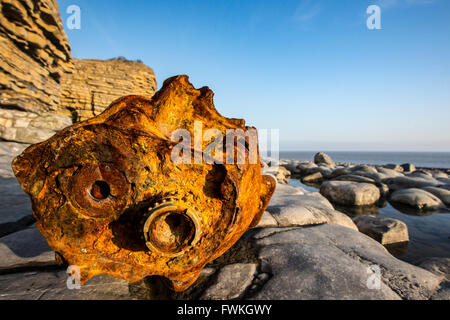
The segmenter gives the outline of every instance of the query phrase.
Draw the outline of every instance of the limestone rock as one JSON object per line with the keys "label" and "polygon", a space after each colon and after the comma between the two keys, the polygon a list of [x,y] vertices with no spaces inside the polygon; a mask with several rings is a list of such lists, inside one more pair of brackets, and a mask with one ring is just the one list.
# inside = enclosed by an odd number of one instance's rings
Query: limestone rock
{"label": "limestone rock", "polygon": [[[305,299],[350,299],[354,300],[375,299],[444,299],[449,296],[445,284],[445,264],[440,263],[438,268],[429,268],[433,273],[394,258],[381,244],[361,233],[338,225],[322,225],[308,228],[267,228],[250,231],[227,253],[212,282],[208,281],[202,283],[203,298],[228,299],[232,298],[281,300],[286,299],[300,300]],[[106,276],[96,276],[81,286],[81,290],[69,290],[66,285],[67,275],[65,271],[34,272],[0,275],[0,299],[78,299],[133,299],[140,298],[136,289],[132,290],[134,284]],[[188,295],[183,295],[182,299],[193,299]]]}
{"label": "limestone rock", "polygon": [[424,178],[426,179],[430,177],[433,177],[433,175],[431,171],[426,169],[419,169],[412,172],[405,174],[410,177],[415,177]]}
{"label": "limestone rock", "polygon": [[448,179],[449,177],[450,176],[446,173],[442,171],[438,170],[434,170],[433,172],[432,170],[432,177],[436,179]]}
{"label": "limestone rock", "polygon": [[316,172],[316,173],[306,176],[301,179],[304,182],[315,182],[323,180],[324,177],[322,173],[320,172]]}
{"label": "limestone rock", "polygon": [[351,166],[344,168],[340,168],[333,171],[330,175],[330,179],[335,179],[341,176],[348,175],[365,177],[373,180],[378,183],[382,182],[386,179],[398,177],[404,177],[403,173],[396,170],[389,169],[379,166],[377,167],[369,165],[358,165],[356,166]]}
{"label": "limestone rock", "polygon": [[280,159],[280,166],[282,166],[284,167],[292,173],[290,174],[299,174],[300,172],[299,165],[302,164],[309,163],[313,163],[310,161],[304,161],[294,160],[284,159]]}
{"label": "limestone rock", "polygon": [[381,167],[377,167],[377,172],[380,174],[379,179],[382,180],[389,178],[396,177],[401,177],[405,175],[399,170]]}
{"label": "limestone rock", "polygon": [[405,242],[409,241],[408,229],[405,223],[396,219],[388,218],[384,218],[374,217],[365,215],[363,216],[358,216],[353,219],[357,226],[359,231],[369,236],[384,245]]}
{"label": "limestone rock", "polygon": [[72,120],[70,117],[57,115],[53,113],[46,113],[38,114],[13,110],[0,109],[0,138],[6,140],[24,143],[37,143],[49,138],[58,131],[72,124]]}
{"label": "limestone rock", "polygon": [[260,221],[259,222],[255,227],[256,228],[262,228],[277,227],[278,225],[277,221],[274,218],[269,212],[265,211],[261,217]]}
{"label": "limestone rock", "polygon": [[50,265],[56,265],[55,254],[49,247],[46,241],[35,227],[16,232],[7,236],[0,238],[0,270],[11,269],[22,267]]}
{"label": "limestone rock", "polygon": [[51,113],[43,113],[36,117],[31,120],[29,126],[36,128],[48,129],[54,131],[59,131],[71,125],[72,125],[72,120],[70,117],[58,115]]}
{"label": "limestone rock", "polygon": [[[14,182],[16,181],[11,167],[11,163],[15,156],[16,156],[29,146],[28,144],[23,144],[14,142],[4,141],[0,141],[0,178],[4,178],[0,181],[0,185],[3,185],[5,179],[13,178]],[[9,201],[12,200],[7,197],[4,197]],[[23,193],[19,186],[20,193]],[[0,222],[1,224],[1,217]]]}
{"label": "limestone rock", "polygon": [[32,216],[31,206],[29,198],[22,190],[20,186],[15,178],[0,178],[0,200],[2,205],[0,207],[0,225],[15,222],[26,216]]}
{"label": "limestone rock", "polygon": [[395,164],[388,164],[384,166],[384,167],[388,169],[392,169],[400,172],[403,172],[404,170],[402,166]]}
{"label": "limestone rock", "polygon": [[291,172],[284,167],[283,166],[279,166],[277,167],[268,167],[263,169],[264,174],[273,175],[276,179],[278,183],[283,184],[287,184],[289,183],[289,179],[291,175]]}
{"label": "limestone rock", "polygon": [[153,70],[142,63],[124,59],[98,60],[80,60],[71,58],[68,40],[63,28],[56,0],[15,1],[5,0],[0,3],[0,139],[26,143],[36,143],[45,140],[61,129],[75,122],[95,116],[105,109],[113,101],[123,96],[132,94],[150,97],[155,93],[157,86]]}
{"label": "limestone rock", "polygon": [[[267,209],[267,210],[276,221],[279,227],[288,227],[314,225],[327,223],[334,224],[338,224],[357,230],[357,228],[350,218],[346,215],[334,209],[327,199],[318,193],[292,194],[288,194],[285,190],[280,190],[278,186]],[[279,194],[283,192],[284,191],[284,194]]]}
{"label": "limestone rock", "polygon": [[377,202],[380,198],[380,192],[378,188],[372,184],[366,183],[359,183],[347,181],[327,181],[322,184],[320,189],[320,193],[326,197],[331,201],[335,203],[343,205],[356,206],[372,205]]}
{"label": "limestone rock", "polygon": [[[255,243],[261,271],[270,273],[271,277],[260,290],[248,297],[252,299],[274,299],[278,300],[291,299],[297,300],[306,299],[427,299],[434,295],[440,287],[443,277],[431,273],[425,270],[394,258],[381,244],[361,233],[338,225],[327,224],[308,228],[296,228],[288,230],[272,228],[259,230],[253,237]],[[377,271],[379,271],[379,282],[377,282]]]}
{"label": "limestone rock", "polygon": [[396,191],[391,195],[390,200],[391,202],[415,208],[421,210],[437,210],[446,206],[443,203],[439,198],[432,194],[424,190],[415,188],[410,188]]}
{"label": "limestone rock", "polygon": [[330,177],[335,168],[326,164],[319,164],[318,167],[318,172],[320,172],[323,176],[324,178],[328,179],[329,175]]}
{"label": "limestone rock", "polygon": [[155,75],[153,70],[142,63],[133,61],[128,61],[121,59],[99,60],[87,60],[73,59],[73,72],[64,75],[61,81],[61,105],[62,111],[65,115],[69,115],[76,121],[82,121],[99,114],[115,100],[126,95],[139,95],[147,97],[152,97],[156,91],[157,85]]}
{"label": "limestone rock", "polygon": [[318,152],[314,157],[314,163],[319,164],[326,164],[331,166],[335,166],[335,162],[332,160],[330,156],[325,153],[321,152]]}
{"label": "limestone rock", "polygon": [[404,172],[412,172],[416,170],[416,166],[415,168],[414,164],[408,163],[404,164],[402,164],[401,167],[402,167]]}
{"label": "limestone rock", "polygon": [[439,276],[443,276],[444,277],[449,281],[450,281],[450,258],[440,257],[431,257],[433,258],[428,258],[421,261],[418,265],[419,266]]}
{"label": "limestone rock", "polygon": [[222,268],[218,273],[216,281],[210,286],[205,291],[200,299],[205,300],[229,300],[242,298],[246,291],[250,286],[256,273],[257,265],[255,264],[250,264],[239,263],[228,265]]}
{"label": "limestone rock", "polygon": [[[58,131],[72,124],[71,118],[67,116],[62,116],[50,113],[45,113],[38,115],[27,113],[22,113],[19,117],[16,112],[16,116],[12,127],[4,126],[0,128],[0,137],[6,140],[19,142],[22,143],[38,143],[51,137]],[[0,113],[5,113],[4,110],[0,110]],[[21,123],[20,120],[24,120]]]}
{"label": "limestone rock", "polygon": [[131,294],[129,289],[130,285],[126,281],[104,275],[100,275],[92,278],[78,289],[69,289],[67,286],[68,275],[64,269],[60,271],[31,272],[0,275],[0,300],[113,300],[136,299],[136,297]]}
{"label": "limestone rock", "polygon": [[60,103],[60,85],[61,77],[71,69],[70,52],[70,46],[62,25],[56,0],[43,0],[27,1],[5,0],[0,2],[0,106],[34,113],[57,111]]}
{"label": "limestone rock", "polygon": [[374,179],[366,177],[353,174],[343,174],[345,175],[340,175],[332,179],[335,181],[349,181],[363,183],[374,183],[376,182]]}
{"label": "limestone rock", "polygon": [[440,199],[447,207],[450,207],[450,191],[442,188],[432,187],[426,187],[422,189],[434,195]]}
{"label": "limestone rock", "polygon": [[2,133],[1,137],[6,140],[32,144],[41,142],[51,137],[55,134],[55,131],[47,129],[33,128],[24,128],[20,127],[18,128],[5,128]]}
{"label": "limestone rock", "polygon": [[430,186],[438,187],[443,183],[439,181],[430,176],[400,176],[402,177],[397,177],[389,178],[382,181],[388,185],[391,190],[397,190],[411,188],[422,188]]}
{"label": "limestone rock", "polygon": [[316,173],[316,172],[320,171],[318,165],[312,162],[303,162],[298,164],[297,164],[296,168],[297,168],[298,175],[302,176],[300,177],[304,176]]}
{"label": "limestone rock", "polygon": [[303,195],[307,193],[308,193],[305,189],[299,186],[295,186],[287,185],[277,184],[275,191],[270,201],[271,206],[272,205],[281,205],[283,204],[286,197],[294,197],[299,195]]}

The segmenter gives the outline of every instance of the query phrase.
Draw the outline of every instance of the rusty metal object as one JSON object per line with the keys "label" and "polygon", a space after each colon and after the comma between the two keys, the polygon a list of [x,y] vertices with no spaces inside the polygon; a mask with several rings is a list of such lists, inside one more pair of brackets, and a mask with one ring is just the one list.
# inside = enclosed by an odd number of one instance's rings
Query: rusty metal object
{"label": "rusty metal object", "polygon": [[[216,128],[225,135],[227,129],[249,130],[243,120],[224,118],[214,108],[212,91],[206,87],[197,90],[189,82],[187,76],[178,76],[166,80],[161,90],[151,99],[138,96],[129,96],[116,100],[100,115],[62,130],[47,141],[31,146],[13,161],[12,168],[24,191],[30,195],[38,228],[53,249],[69,264],[80,267],[82,283],[98,274],[106,274],[133,282],[138,281],[147,276],[156,275],[167,278],[175,291],[183,291],[194,282],[205,265],[225,252],[252,226],[256,225],[268,204],[275,187],[274,178],[262,175],[258,154],[257,163],[231,164],[177,164],[171,161],[171,152],[178,141],[171,141],[171,131],[182,128],[194,135],[194,121],[201,121],[203,129]],[[208,142],[204,141],[201,148],[205,148]],[[199,151],[192,149],[192,154]]]}

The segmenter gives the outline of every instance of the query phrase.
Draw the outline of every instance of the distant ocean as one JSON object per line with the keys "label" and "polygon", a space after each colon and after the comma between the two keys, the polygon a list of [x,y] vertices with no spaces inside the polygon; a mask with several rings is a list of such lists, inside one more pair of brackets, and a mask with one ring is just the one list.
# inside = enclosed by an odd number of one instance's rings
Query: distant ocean
{"label": "distant ocean", "polygon": [[[328,152],[324,151],[326,153],[331,156],[332,159],[337,162],[353,163],[358,164],[371,164],[378,165],[411,163],[418,167],[441,168],[450,168],[450,152],[360,152],[350,151],[346,152],[342,151],[337,152],[333,151]],[[317,152],[313,151],[280,151],[280,158],[298,160],[313,160],[314,156]]]}

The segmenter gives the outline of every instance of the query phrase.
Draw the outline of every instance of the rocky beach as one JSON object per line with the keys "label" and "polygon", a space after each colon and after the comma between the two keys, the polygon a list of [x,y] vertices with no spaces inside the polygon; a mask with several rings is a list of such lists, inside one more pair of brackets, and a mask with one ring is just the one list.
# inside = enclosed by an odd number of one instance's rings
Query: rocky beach
{"label": "rocky beach", "polygon": [[[31,1],[2,1],[0,5],[0,204],[0,300],[63,300],[122,299],[227,300],[231,299],[258,300],[346,299],[351,300],[450,300],[450,263],[449,238],[439,241],[439,250],[432,251],[437,242],[422,241],[429,247],[426,252],[417,245],[417,232],[412,229],[411,219],[434,217],[447,221],[450,216],[450,169],[417,168],[412,163],[375,165],[336,162],[327,154],[320,152],[312,159],[297,160],[283,159],[276,161],[266,158],[261,165],[263,172],[274,176],[277,181],[275,192],[258,225],[246,232],[234,246],[204,268],[194,285],[184,292],[171,292],[161,277],[149,277],[134,283],[104,275],[95,276],[78,289],[69,289],[67,267],[49,246],[37,228],[29,197],[21,189],[11,169],[11,161],[29,146],[47,139],[66,127],[100,114],[111,102],[120,97],[133,94],[152,97],[157,89],[157,81],[152,69],[139,61],[130,61],[122,57],[105,60],[74,58],[59,14],[59,9],[55,0],[35,0]],[[381,214],[385,207],[395,213],[389,215]],[[413,247],[415,254],[403,255]],[[434,232],[427,230],[425,234],[433,236]],[[413,220],[420,225],[424,220]]]}
{"label": "rocky beach", "polygon": [[[393,164],[379,165],[336,163],[327,155],[319,152],[312,161],[291,160],[280,160],[280,166],[276,171],[279,183],[285,183],[296,186],[302,186],[310,191],[314,191],[328,199],[336,208],[351,217],[358,226],[360,231],[365,233],[384,244],[395,255],[406,261],[416,263],[425,257],[441,256],[447,259],[450,251],[448,239],[449,188],[448,169],[424,168],[417,168],[412,164]],[[389,234],[388,238],[380,233],[382,228],[384,233]],[[370,228],[379,229],[375,233]],[[408,232],[408,224],[411,228]]]}
{"label": "rocky beach", "polygon": [[[23,149],[23,145],[2,142],[0,195],[3,205],[0,211],[0,299],[257,299],[450,299],[450,257],[430,257],[413,264],[395,258],[385,246],[409,241],[407,228],[402,221],[360,214],[352,218],[348,215],[335,209],[333,202],[358,208],[359,212],[385,198],[415,210],[427,211],[445,207],[447,182],[443,172],[421,170],[414,175],[408,172],[379,167],[334,164],[324,155],[317,157],[316,162],[280,160],[281,166],[274,168],[267,166],[264,170],[275,174],[278,181],[275,193],[259,224],[246,233],[228,252],[205,267],[196,283],[185,292],[175,293],[165,287],[163,278],[151,277],[134,284],[104,275],[94,277],[78,290],[68,290],[66,268],[59,265],[54,253],[35,227],[28,197],[22,192],[9,167],[10,158]],[[318,172],[332,179],[322,181],[320,192],[308,191],[301,187],[285,184],[295,176],[310,177]],[[371,287],[370,282],[379,273],[379,284]]]}

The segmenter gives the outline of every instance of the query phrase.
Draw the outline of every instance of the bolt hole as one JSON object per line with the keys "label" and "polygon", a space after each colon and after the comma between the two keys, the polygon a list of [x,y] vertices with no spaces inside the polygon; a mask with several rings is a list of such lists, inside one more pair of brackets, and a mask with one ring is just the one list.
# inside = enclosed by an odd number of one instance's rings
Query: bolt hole
{"label": "bolt hole", "polygon": [[174,253],[181,251],[184,248],[189,245],[193,238],[195,233],[195,228],[191,219],[183,213],[179,212],[170,212],[159,216],[161,217],[156,218],[150,227],[150,240],[156,247],[165,252]]}
{"label": "bolt hole", "polygon": [[93,185],[91,190],[91,194],[95,199],[100,200],[106,199],[110,194],[110,188],[108,184],[104,181],[96,181]]}

